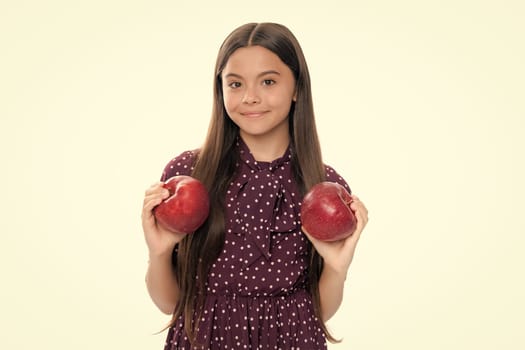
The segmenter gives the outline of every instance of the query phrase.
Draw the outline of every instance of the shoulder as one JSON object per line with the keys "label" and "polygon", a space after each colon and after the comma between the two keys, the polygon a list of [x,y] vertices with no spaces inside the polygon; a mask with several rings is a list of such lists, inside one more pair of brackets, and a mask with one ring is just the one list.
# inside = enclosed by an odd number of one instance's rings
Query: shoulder
{"label": "shoulder", "polygon": [[330,166],[325,164],[325,171],[326,181],[334,182],[339,184],[346,188],[346,190],[350,193],[352,192],[351,191],[350,187],[346,181],[334,168]]}
{"label": "shoulder", "polygon": [[161,181],[165,181],[170,178],[174,176],[181,175],[189,175],[192,173],[199,150],[191,150],[185,151],[181,153],[169,161],[166,165],[164,169],[161,177]]}

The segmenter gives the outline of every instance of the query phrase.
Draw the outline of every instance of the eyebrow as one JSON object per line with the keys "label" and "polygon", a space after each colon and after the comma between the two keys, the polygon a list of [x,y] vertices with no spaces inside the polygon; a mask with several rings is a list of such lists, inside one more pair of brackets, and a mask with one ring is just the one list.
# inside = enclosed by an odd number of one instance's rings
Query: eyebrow
{"label": "eyebrow", "polygon": [[[263,76],[272,74],[281,75],[278,71],[272,70],[268,70],[262,72],[257,75],[257,78],[259,78]],[[228,74],[223,77],[225,78],[234,77],[238,78],[242,78],[242,76],[238,74],[234,73],[228,73]]]}

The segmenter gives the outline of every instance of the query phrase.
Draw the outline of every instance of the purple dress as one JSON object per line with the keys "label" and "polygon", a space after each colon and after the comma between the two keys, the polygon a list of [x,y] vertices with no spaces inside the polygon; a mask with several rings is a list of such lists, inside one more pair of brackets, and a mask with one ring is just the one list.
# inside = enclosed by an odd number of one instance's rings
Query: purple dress
{"label": "purple dress", "polygon": [[[292,174],[290,149],[281,157],[271,162],[256,162],[246,145],[239,137],[237,145],[241,157],[236,177],[231,183],[226,195],[225,225],[226,229],[224,247],[215,263],[211,266],[207,282],[205,303],[197,337],[202,349],[326,349],[326,341],[318,320],[314,315],[312,299],[307,289],[307,273],[310,244],[302,232],[299,214],[302,198],[297,189]],[[190,175],[196,154],[188,150],[170,161],[163,172],[162,181],[176,175]],[[190,344],[185,332],[183,318],[179,317],[174,326],[170,328],[166,339],[165,350],[190,349]],[[331,168],[327,166],[327,180],[340,183],[350,190],[345,181]]]}

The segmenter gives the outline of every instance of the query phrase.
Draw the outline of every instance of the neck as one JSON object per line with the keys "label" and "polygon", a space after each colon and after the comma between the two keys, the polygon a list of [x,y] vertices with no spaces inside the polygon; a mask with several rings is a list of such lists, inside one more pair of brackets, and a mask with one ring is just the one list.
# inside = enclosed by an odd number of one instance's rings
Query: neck
{"label": "neck", "polygon": [[290,142],[290,138],[288,133],[282,137],[276,137],[276,135],[268,136],[261,136],[247,135],[241,132],[240,135],[250,150],[255,160],[265,162],[270,162],[284,155],[288,147]]}

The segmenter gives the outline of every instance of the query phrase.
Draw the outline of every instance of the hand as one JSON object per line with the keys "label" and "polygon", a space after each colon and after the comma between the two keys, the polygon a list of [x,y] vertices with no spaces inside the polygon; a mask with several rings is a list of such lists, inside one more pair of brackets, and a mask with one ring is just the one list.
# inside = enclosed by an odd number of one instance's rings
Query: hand
{"label": "hand", "polygon": [[311,236],[305,231],[303,226],[303,231],[308,238],[312,243],[317,251],[323,258],[325,267],[328,267],[338,272],[346,274],[347,271],[352,261],[358,241],[362,232],[368,221],[368,211],[363,203],[359,199],[356,195],[352,195],[352,201],[349,208],[354,212],[357,220],[357,224],[356,229],[353,234],[343,240],[332,242],[321,241]]}
{"label": "hand", "polygon": [[143,204],[142,217],[142,225],[147,245],[149,250],[150,256],[159,256],[171,253],[175,245],[183,239],[186,234],[184,233],[169,231],[157,222],[153,213],[154,208],[158,205],[165,199],[169,197],[169,191],[163,187],[162,181],[154,184],[146,190]]}

